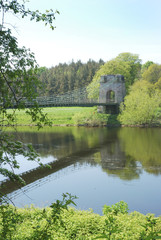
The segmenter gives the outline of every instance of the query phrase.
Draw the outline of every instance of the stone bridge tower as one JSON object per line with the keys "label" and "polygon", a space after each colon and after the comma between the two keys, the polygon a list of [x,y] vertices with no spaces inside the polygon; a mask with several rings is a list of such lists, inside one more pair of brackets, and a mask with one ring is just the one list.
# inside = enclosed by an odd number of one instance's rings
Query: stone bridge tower
{"label": "stone bridge tower", "polygon": [[98,112],[107,113],[118,113],[120,103],[123,102],[126,93],[125,86],[124,75],[103,75],[105,76],[101,76],[100,84],[99,99],[99,103],[103,103],[103,106],[99,106],[98,108]]}

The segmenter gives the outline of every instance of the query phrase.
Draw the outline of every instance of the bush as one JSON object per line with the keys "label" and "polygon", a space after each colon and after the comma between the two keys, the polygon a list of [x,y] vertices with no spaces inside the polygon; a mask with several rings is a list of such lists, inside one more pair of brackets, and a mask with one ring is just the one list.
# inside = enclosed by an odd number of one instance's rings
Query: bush
{"label": "bush", "polygon": [[122,124],[129,125],[141,125],[145,124],[150,125],[154,123],[156,123],[157,119],[156,113],[159,106],[161,102],[161,92],[153,87],[153,85],[145,81],[139,81],[134,84],[131,88],[130,94],[129,95],[125,97],[125,101],[124,102],[121,106],[121,113],[119,117],[119,119]]}
{"label": "bush", "polygon": [[109,213],[113,213],[114,215],[118,215],[119,213],[123,214],[127,214],[129,209],[127,203],[123,201],[121,201],[111,206],[104,205],[103,209],[103,213],[104,215],[108,215]]}
{"label": "bush", "polygon": [[47,208],[34,208],[33,206],[21,209],[20,208],[16,208],[10,205],[0,205],[0,240],[41,240],[39,239],[47,240],[91,240],[96,239],[131,240],[145,240],[161,239],[161,217],[156,218],[152,215],[148,215],[146,216],[137,212],[133,212],[127,215],[128,208],[127,204],[122,201],[111,206],[104,207],[105,216],[101,216],[90,211],[82,211],[66,207],[73,202],[74,197],[69,194],[65,194],[62,201],[58,200],[49,207]]}
{"label": "bush", "polygon": [[96,107],[93,111],[86,113],[81,112],[74,115],[72,119],[76,125],[82,125],[97,126],[101,126],[106,125],[108,120],[109,116],[108,114],[103,114],[97,113],[97,109]]}

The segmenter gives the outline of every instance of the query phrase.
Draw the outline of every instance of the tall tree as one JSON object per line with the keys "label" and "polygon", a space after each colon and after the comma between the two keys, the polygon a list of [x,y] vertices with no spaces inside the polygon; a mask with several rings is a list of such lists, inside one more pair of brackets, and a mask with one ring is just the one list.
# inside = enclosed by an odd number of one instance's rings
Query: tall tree
{"label": "tall tree", "polygon": [[129,86],[131,86],[139,77],[141,69],[141,59],[139,59],[139,55],[130,53],[128,52],[124,52],[126,53],[120,53],[116,58],[116,60],[127,63],[129,65],[130,69],[130,77],[126,79],[126,83],[127,89],[128,91]]}
{"label": "tall tree", "polygon": [[120,74],[124,76],[125,80],[125,84],[127,92],[128,92],[130,86],[132,85],[139,75],[139,74],[141,67],[141,61],[138,56],[139,55],[128,53],[120,53],[116,58],[111,60],[107,62],[102,66],[100,68],[96,73],[92,81],[89,85],[88,87],[89,97],[93,98],[97,98],[99,97],[99,93],[100,79],[101,75]]}
{"label": "tall tree", "polygon": [[142,65],[141,70],[141,75],[153,64],[155,63],[151,61],[148,61]]}
{"label": "tall tree", "polygon": [[38,76],[39,80],[43,83],[43,92],[39,91],[39,95],[45,94],[44,95],[50,96],[58,94],[63,94],[69,91],[87,86],[92,80],[96,72],[99,68],[104,62],[101,59],[98,63],[90,59],[87,63],[82,63],[80,60],[76,62],[72,61],[71,63],[67,64],[66,63],[62,64],[62,63],[56,66],[49,69],[40,68],[40,71],[38,71]]}
{"label": "tall tree", "polygon": [[[35,160],[39,161],[37,153],[34,150],[31,145],[25,145],[21,142],[17,142],[8,134],[4,130],[4,125],[11,126],[16,122],[15,114],[16,110],[25,109],[26,113],[31,116],[32,121],[36,122],[37,126],[40,127],[44,124],[50,124],[49,120],[34,100],[37,95],[36,89],[40,86],[39,82],[36,76],[37,72],[37,64],[33,53],[24,47],[19,48],[17,39],[12,33],[12,29],[7,27],[12,25],[5,25],[5,17],[8,12],[23,18],[29,16],[31,21],[35,20],[36,22],[43,21],[45,25],[49,25],[52,30],[54,29],[53,22],[56,12],[54,13],[52,9],[48,10],[44,13],[39,12],[38,10],[32,12],[30,9],[26,9],[25,5],[25,1],[15,0],[0,0],[0,7],[1,20],[0,25],[0,174],[13,180],[18,179],[23,181],[20,176],[17,176],[14,172],[14,168],[20,168],[15,156],[18,154],[23,154],[29,160]],[[29,109],[25,108],[25,100],[33,101],[33,107]],[[15,108],[12,112],[8,111],[8,108]]]}
{"label": "tall tree", "polygon": [[161,78],[161,65],[157,64],[150,64],[150,66],[144,71],[142,75],[142,79],[154,84],[158,84],[157,83]]}

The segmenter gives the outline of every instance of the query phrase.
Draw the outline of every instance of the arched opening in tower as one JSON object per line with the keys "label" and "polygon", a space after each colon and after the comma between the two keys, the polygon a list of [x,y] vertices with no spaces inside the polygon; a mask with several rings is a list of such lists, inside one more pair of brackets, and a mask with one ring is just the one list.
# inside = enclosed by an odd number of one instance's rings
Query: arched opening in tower
{"label": "arched opening in tower", "polygon": [[111,90],[109,90],[106,94],[106,100],[107,104],[109,102],[115,102],[115,92]]}

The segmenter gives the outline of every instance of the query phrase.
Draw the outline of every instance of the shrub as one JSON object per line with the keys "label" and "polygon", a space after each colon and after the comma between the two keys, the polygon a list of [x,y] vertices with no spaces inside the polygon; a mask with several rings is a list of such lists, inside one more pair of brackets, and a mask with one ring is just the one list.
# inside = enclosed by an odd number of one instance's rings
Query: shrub
{"label": "shrub", "polygon": [[123,201],[121,201],[111,206],[104,205],[103,209],[103,213],[104,215],[108,215],[109,213],[113,213],[114,215],[118,215],[118,213],[125,214],[127,214],[129,209],[127,203]]}
{"label": "shrub", "polygon": [[157,118],[156,115],[157,109],[159,106],[161,102],[161,92],[153,87],[152,84],[149,83],[145,81],[137,81],[131,88],[130,94],[129,95],[125,97],[125,101],[124,102],[121,106],[121,113],[119,117],[119,119],[122,124],[131,125],[136,125],[147,124],[149,125],[156,122]]}

